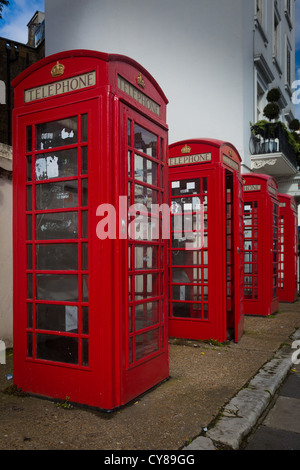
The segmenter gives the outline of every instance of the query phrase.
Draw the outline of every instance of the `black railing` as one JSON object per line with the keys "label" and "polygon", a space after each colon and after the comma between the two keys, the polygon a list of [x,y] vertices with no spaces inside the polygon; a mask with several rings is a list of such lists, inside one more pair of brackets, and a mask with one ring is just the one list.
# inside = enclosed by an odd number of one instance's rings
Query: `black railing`
{"label": "black railing", "polygon": [[286,130],[281,123],[266,123],[262,126],[256,125],[251,126],[250,151],[251,155],[268,154],[280,152],[285,155],[285,156],[296,169],[298,165],[298,160],[297,155],[289,142],[288,138],[288,134]]}

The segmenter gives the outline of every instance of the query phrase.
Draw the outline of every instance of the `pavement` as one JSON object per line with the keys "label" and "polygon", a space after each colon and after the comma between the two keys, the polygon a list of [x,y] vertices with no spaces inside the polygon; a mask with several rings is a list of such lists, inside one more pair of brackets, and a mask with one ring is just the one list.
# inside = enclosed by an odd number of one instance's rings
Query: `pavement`
{"label": "pavement", "polygon": [[65,407],[53,400],[32,396],[13,390],[11,376],[13,372],[13,350],[7,351],[6,365],[0,363],[0,450],[101,450],[115,456],[125,451],[164,452],[183,453],[188,456],[197,455],[200,450],[232,450],[285,449],[299,449],[300,435],[300,410],[299,399],[300,371],[298,362],[300,358],[300,300],[292,304],[280,304],[278,313],[269,317],[245,316],[245,331],[238,344],[231,342],[220,344],[214,341],[197,341],[170,339],[169,344],[170,368],[170,378],[121,409],[109,414],[93,409],[88,409],[72,404],[72,390],[69,391],[70,403]]}
{"label": "pavement", "polygon": [[223,447],[234,450],[300,450],[300,328],[291,336],[292,346],[279,349],[271,360],[265,364],[243,389],[236,394],[223,408],[217,419],[203,436],[198,437],[189,445],[183,448],[188,451],[203,450],[216,450]]}

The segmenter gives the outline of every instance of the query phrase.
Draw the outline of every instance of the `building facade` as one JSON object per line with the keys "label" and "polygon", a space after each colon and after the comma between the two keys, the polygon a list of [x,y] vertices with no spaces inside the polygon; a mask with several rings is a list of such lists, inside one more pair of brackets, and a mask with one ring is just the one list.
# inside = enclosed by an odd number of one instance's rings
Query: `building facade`
{"label": "building facade", "polygon": [[26,68],[43,57],[45,56],[44,22],[45,14],[42,12],[36,12],[28,23],[28,41],[26,45],[7,38],[0,38],[0,52],[2,59],[0,62],[0,206],[1,220],[6,222],[1,224],[0,229],[0,279],[1,277],[0,290],[1,305],[0,312],[0,340],[4,341],[6,347],[12,346],[12,299],[13,297],[12,288],[12,179],[12,112],[14,105],[14,92],[10,82]]}
{"label": "building facade", "polygon": [[88,5],[80,0],[64,0],[63,10],[59,0],[45,0],[47,22],[46,37],[46,55],[69,49],[96,49],[106,52],[120,53],[131,56],[151,71],[161,85],[170,102],[168,116],[170,142],[196,137],[210,137],[232,142],[243,157],[243,171],[256,171],[265,172],[277,178],[296,178],[298,165],[282,152],[275,158],[268,155],[252,154],[250,124],[264,118],[263,110],[267,102],[267,92],[273,88],[280,88],[280,119],[286,125],[295,118],[292,97],[295,72],[295,0],[254,0],[246,2],[242,0],[188,0],[183,3],[179,0],[154,0],[150,2],[134,0],[89,0]]}

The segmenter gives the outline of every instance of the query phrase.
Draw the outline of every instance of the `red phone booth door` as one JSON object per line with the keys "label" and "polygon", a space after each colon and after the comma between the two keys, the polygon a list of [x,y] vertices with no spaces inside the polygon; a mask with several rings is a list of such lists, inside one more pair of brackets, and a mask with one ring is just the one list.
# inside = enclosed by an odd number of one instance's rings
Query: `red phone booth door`
{"label": "red phone booth door", "polygon": [[[243,332],[244,321],[243,304],[243,275],[242,252],[243,230],[243,204],[242,181],[236,173],[223,169],[210,169],[197,172],[193,179],[189,174],[172,174],[170,186],[171,204],[171,236],[169,262],[170,268],[170,336],[193,339],[214,339],[222,342],[230,338],[238,342]],[[189,229],[185,230],[186,223]]]}
{"label": "red phone booth door", "polygon": [[[89,157],[98,145],[98,133],[90,130],[98,127],[98,100],[91,100],[80,104],[80,113],[76,104],[55,109],[54,118],[49,121],[49,110],[17,119],[16,128],[18,135],[18,154],[25,156],[19,159],[18,184],[20,189],[14,202],[17,211],[15,215],[15,253],[19,254],[15,262],[15,274],[19,291],[15,298],[16,319],[14,348],[15,372],[25,390],[61,398],[67,387],[73,400],[81,402],[84,395],[87,402],[97,404],[99,393],[103,388],[95,360],[99,353],[97,322],[89,315],[92,307],[90,303],[89,275],[92,262],[90,240],[89,219],[94,209],[88,190],[89,181],[92,177],[89,166]],[[22,282],[26,272],[27,283]]]}

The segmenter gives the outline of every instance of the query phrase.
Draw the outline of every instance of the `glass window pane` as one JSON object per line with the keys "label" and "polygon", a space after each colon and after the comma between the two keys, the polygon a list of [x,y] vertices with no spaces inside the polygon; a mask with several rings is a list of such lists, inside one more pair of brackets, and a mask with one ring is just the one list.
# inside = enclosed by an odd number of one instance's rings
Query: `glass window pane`
{"label": "glass window pane", "polygon": [[87,238],[88,236],[88,211],[82,211],[82,232],[81,234],[82,238]]}
{"label": "glass window pane", "polygon": [[81,205],[84,206],[88,206],[88,180],[89,179],[86,178],[82,179],[82,198]]}
{"label": "glass window pane", "polygon": [[153,190],[150,188],[136,184],[135,187],[135,204],[141,204],[143,205],[148,209],[146,210],[151,211],[151,205],[153,204],[157,204],[158,202],[158,191]]}
{"label": "glass window pane", "polygon": [[47,300],[73,302],[78,301],[78,275],[68,275],[36,274],[36,281],[37,285],[36,287],[38,300]]}
{"label": "glass window pane", "polygon": [[137,361],[158,351],[159,349],[159,329],[155,329],[136,336],[135,341],[135,356],[136,361]]}
{"label": "glass window pane", "polygon": [[145,274],[141,275],[135,275],[135,296],[136,300],[140,300],[145,299],[151,297],[155,297],[159,295],[159,274]]}
{"label": "glass window pane", "polygon": [[49,330],[56,331],[78,333],[78,307],[76,306],[61,305],[43,304],[37,304],[36,308],[37,312],[36,319],[37,317],[37,328],[43,330]]}
{"label": "glass window pane", "polygon": [[137,180],[153,185],[158,185],[158,164],[140,156],[140,155],[135,154],[134,167],[134,176]]}
{"label": "glass window pane", "polygon": [[83,306],[82,309],[82,333],[84,334],[88,334],[89,332],[89,307],[85,306]]}
{"label": "glass window pane", "polygon": [[36,125],[36,149],[41,150],[56,147],[64,146],[77,143],[77,117],[73,117],[65,119],[44,123]]}
{"label": "glass window pane", "polygon": [[27,333],[27,357],[33,357],[33,337],[32,333]]}
{"label": "glass window pane", "polygon": [[49,183],[36,185],[36,209],[38,210],[59,209],[77,207],[78,205],[78,181],[64,181],[63,182]]}
{"label": "glass window pane", "polygon": [[171,195],[173,196],[177,196],[191,194],[199,194],[201,193],[200,184],[200,179],[198,178],[196,179],[188,180],[172,181],[171,184]]}
{"label": "glass window pane", "polygon": [[87,142],[88,138],[88,116],[89,115],[85,114],[81,116],[81,141],[83,142]]}
{"label": "glass window pane", "polygon": [[81,172],[83,175],[88,173],[88,148],[86,147],[82,147],[81,152],[82,165]]}
{"label": "glass window pane", "polygon": [[59,178],[65,178],[73,176],[77,176],[78,172],[78,168],[77,149],[69,149],[55,152],[47,153],[41,155],[37,155],[35,163],[35,177],[37,181],[46,179]]}
{"label": "glass window pane", "polygon": [[32,181],[32,157],[31,155],[27,157],[27,181]]}
{"label": "glass window pane", "polygon": [[59,244],[44,244],[36,245],[36,269],[41,270],[78,270],[78,248],[77,244],[63,244],[57,243]]}
{"label": "glass window pane", "polygon": [[60,212],[58,213],[52,213],[40,214],[36,216],[36,239],[39,240],[66,239],[74,239],[78,238],[78,212]]}
{"label": "glass window pane", "polygon": [[28,328],[32,328],[33,326],[33,305],[32,303],[28,303],[27,306],[27,326]]}
{"label": "glass window pane", "polygon": [[82,243],[82,270],[88,270],[88,243]]}
{"label": "glass window pane", "polygon": [[158,267],[158,247],[156,246],[150,247],[152,246],[136,246],[135,249],[135,269],[157,269]]}
{"label": "glass window pane", "polygon": [[84,302],[88,302],[89,300],[89,286],[88,282],[89,280],[89,276],[87,275],[82,275],[82,301]]}
{"label": "glass window pane", "polygon": [[27,196],[27,205],[26,207],[27,211],[31,211],[32,209],[32,188],[31,186],[27,186],[26,188]]}
{"label": "glass window pane", "polygon": [[62,335],[37,334],[37,358],[51,361],[67,363],[72,364],[78,364],[78,338],[61,336]]}
{"label": "glass window pane", "polygon": [[27,269],[32,269],[33,266],[32,261],[32,245],[27,245]]}
{"label": "glass window pane", "polygon": [[31,152],[32,150],[32,127],[30,126],[29,125],[26,129],[26,150],[27,152]]}
{"label": "glass window pane", "polygon": [[83,338],[82,341],[82,365],[86,367],[89,365],[89,341],[87,338]]}
{"label": "glass window pane", "polygon": [[151,302],[142,304],[135,305],[135,330],[137,331],[142,329],[156,324],[159,320],[159,301],[155,302]]}
{"label": "glass window pane", "polygon": [[27,240],[32,240],[32,215],[27,215]]}
{"label": "glass window pane", "polygon": [[135,123],[134,128],[134,145],[136,149],[152,157],[157,157],[157,143],[158,137],[154,134]]}

